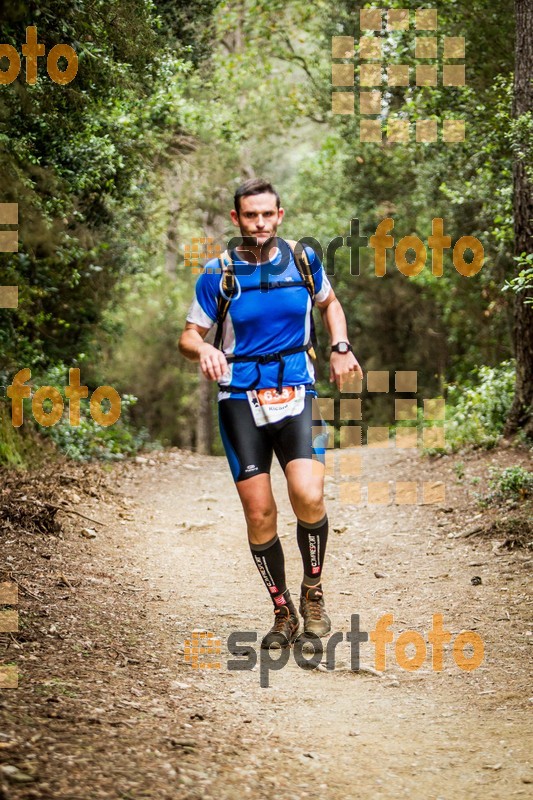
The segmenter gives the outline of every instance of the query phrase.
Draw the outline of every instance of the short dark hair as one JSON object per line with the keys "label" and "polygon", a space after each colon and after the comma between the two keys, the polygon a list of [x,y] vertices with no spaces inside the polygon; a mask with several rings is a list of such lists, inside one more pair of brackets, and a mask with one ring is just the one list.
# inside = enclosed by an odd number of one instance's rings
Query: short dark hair
{"label": "short dark hair", "polygon": [[237,188],[234,195],[234,203],[235,209],[239,214],[240,210],[240,198],[248,196],[255,195],[267,192],[275,195],[276,199],[277,208],[280,209],[280,197],[278,193],[269,181],[261,178],[253,178],[246,181]]}

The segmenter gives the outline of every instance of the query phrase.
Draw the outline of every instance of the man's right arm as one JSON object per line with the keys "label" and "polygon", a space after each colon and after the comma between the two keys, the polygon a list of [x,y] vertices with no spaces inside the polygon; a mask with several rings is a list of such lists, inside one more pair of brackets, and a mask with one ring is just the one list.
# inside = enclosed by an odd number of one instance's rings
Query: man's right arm
{"label": "man's right arm", "polygon": [[200,363],[200,367],[206,378],[213,380],[219,380],[228,370],[228,364],[223,352],[203,340],[209,331],[209,329],[187,321],[178,343],[179,350],[187,359]]}

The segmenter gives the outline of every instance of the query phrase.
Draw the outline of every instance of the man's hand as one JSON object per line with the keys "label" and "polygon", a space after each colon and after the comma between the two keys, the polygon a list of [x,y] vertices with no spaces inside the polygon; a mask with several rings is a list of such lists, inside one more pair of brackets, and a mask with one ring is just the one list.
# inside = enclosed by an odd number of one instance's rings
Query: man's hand
{"label": "man's hand", "polygon": [[200,367],[205,377],[212,380],[219,380],[229,369],[227,361],[223,352],[208,343],[203,343],[198,351]]}
{"label": "man's hand", "polygon": [[342,389],[342,383],[355,372],[362,381],[363,377],[363,372],[357,360],[352,352],[342,353],[332,352],[330,359],[330,382],[335,381],[339,389]]}

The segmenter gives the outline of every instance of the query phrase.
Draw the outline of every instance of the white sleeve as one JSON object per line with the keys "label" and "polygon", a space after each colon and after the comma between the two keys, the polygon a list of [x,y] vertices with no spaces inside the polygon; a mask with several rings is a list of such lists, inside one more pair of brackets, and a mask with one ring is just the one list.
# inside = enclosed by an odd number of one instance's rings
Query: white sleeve
{"label": "white sleeve", "polygon": [[332,287],[326,274],[323,270],[323,274],[322,285],[320,290],[315,296],[315,301],[319,302],[323,302],[328,296]]}
{"label": "white sleeve", "polygon": [[215,320],[212,320],[205,312],[200,305],[196,297],[195,296],[188,310],[186,320],[201,327],[209,329],[215,324]]}

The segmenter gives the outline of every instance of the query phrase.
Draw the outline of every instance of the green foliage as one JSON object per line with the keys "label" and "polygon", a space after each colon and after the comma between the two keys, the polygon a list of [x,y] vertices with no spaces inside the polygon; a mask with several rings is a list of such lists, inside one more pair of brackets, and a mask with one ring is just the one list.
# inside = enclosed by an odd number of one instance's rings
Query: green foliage
{"label": "green foliage", "polygon": [[24,450],[24,445],[26,441],[12,425],[10,415],[2,403],[0,406],[0,465],[6,465],[14,467],[24,467],[26,462]]}
{"label": "green foliage", "polygon": [[464,477],[465,473],[464,463],[460,461],[456,462],[453,468],[454,471],[458,480],[458,481],[462,481]]}
{"label": "green foliage", "polygon": [[518,466],[506,468],[502,470],[495,467],[489,468],[489,494],[477,494],[477,500],[479,505],[485,508],[491,505],[500,505],[504,503],[515,506],[519,502],[527,501],[533,494],[533,472]]}
{"label": "green foliage", "polygon": [[489,448],[495,446],[504,428],[505,421],[513,399],[515,379],[514,361],[509,360],[493,368],[483,366],[472,371],[470,381],[448,386],[447,393],[447,407],[446,438],[447,446],[453,450],[468,446]]}
{"label": "green foliage", "polygon": [[138,399],[131,395],[122,395],[121,400],[122,415],[119,420],[111,426],[104,427],[96,423],[90,416],[81,418],[79,426],[71,426],[66,415],[55,425],[44,429],[43,433],[50,436],[60,450],[74,460],[81,461],[87,461],[92,459],[109,460],[117,460],[134,455],[147,443],[149,438],[146,429],[138,431],[129,424],[130,409]]}
{"label": "green foliage", "polygon": [[[359,114],[338,117],[331,114],[331,35],[354,35],[362,3],[290,0],[201,0],[192,4],[183,0],[27,0],[7,5],[2,18],[3,40],[20,49],[26,25],[35,24],[46,48],[65,41],[79,51],[79,76],[66,88],[51,83],[41,63],[37,84],[29,87],[22,77],[0,93],[0,173],[4,201],[19,203],[19,254],[0,254],[0,284],[20,286],[19,310],[0,310],[0,370],[12,372],[27,365],[42,373],[52,365],[82,364],[92,385],[109,383],[140,400],[128,409],[130,419],[167,443],[193,447],[198,384],[197,369],[178,355],[176,345],[194,285],[179,256],[192,236],[212,236],[221,244],[236,232],[227,218],[234,187],[244,178],[263,173],[275,182],[288,213],[280,232],[289,238],[316,237],[324,246],[337,235],[347,236],[351,217],[360,219],[362,236],[371,236],[381,218],[393,217],[395,240],[414,233],[427,243],[433,217],[441,217],[453,243],[464,234],[479,238],[485,250],[485,265],[478,275],[466,279],[454,269],[450,250],[445,251],[443,277],[432,275],[430,251],[424,271],[411,279],[399,274],[389,250],[387,276],[375,277],[371,249],[361,248],[360,275],[351,273],[347,247],[337,251],[332,282],[346,312],[349,334],[364,369],[417,370],[420,394],[442,396],[446,379],[451,413],[447,433],[453,447],[494,444],[500,434],[511,394],[512,368],[493,367],[511,356],[511,295],[532,286],[533,262],[526,257],[516,278],[510,278],[513,266],[512,163],[520,158],[529,170],[533,115],[512,119],[513,1],[473,0],[467,9],[456,1],[439,6],[439,36],[466,36],[468,87],[389,87],[383,94],[383,114],[415,120],[455,118],[468,121],[464,144],[381,145],[359,142]],[[57,425],[57,443],[79,456],[101,449],[110,458],[136,444],[105,442],[106,435],[119,437],[120,429],[68,431]],[[391,62],[413,65],[413,27],[407,32],[383,32]],[[326,395],[333,391],[327,379],[328,338],[319,325],[320,349],[319,384]],[[365,419],[379,421],[389,410],[386,398],[375,396],[364,412]],[[164,248],[177,254],[175,268],[165,261]],[[405,8],[403,0],[392,0],[388,7]],[[471,379],[473,367],[487,364]]]}
{"label": "green foliage", "polygon": [[533,493],[533,473],[519,466],[513,466],[502,470],[490,469],[491,477],[489,481],[489,486],[491,492],[487,500],[491,502],[502,502],[508,499],[519,500],[524,500]]}
{"label": "green foliage", "polygon": [[174,44],[181,47],[192,60],[194,64],[198,65],[209,57],[213,31],[213,14],[219,4],[219,0],[196,0],[193,4],[186,0],[154,0],[154,4],[159,14],[160,20],[160,26],[167,30],[169,39],[174,40]]}
{"label": "green foliage", "polygon": [[[11,407],[10,399],[0,397],[0,465],[18,469],[25,469],[34,468],[54,457],[56,449],[51,441],[44,441],[37,433],[36,426],[31,418],[31,406],[26,405],[25,423],[16,429],[12,424]],[[5,380],[5,376],[0,373],[0,380]]]}
{"label": "green foliage", "polygon": [[[361,275],[349,274],[347,251],[338,251],[333,285],[344,306],[359,358],[366,369],[417,369],[421,390],[431,395],[442,390],[442,381],[462,381],[477,364],[494,365],[511,356],[510,319],[512,305],[500,289],[513,264],[512,167],[517,142],[526,139],[517,133],[512,119],[513,7],[511,0],[495,5],[486,0],[475,0],[468,12],[458,3],[439,5],[439,35],[466,37],[467,53],[477,53],[483,39],[499,43],[486,58],[467,59],[467,87],[388,88],[382,99],[382,115],[409,119],[413,128],[417,119],[434,118],[440,127],[444,118],[466,119],[466,142],[459,144],[415,144],[413,129],[409,146],[360,143],[357,102],[354,116],[330,116],[330,92],[308,115],[323,113],[328,121],[321,138],[288,183],[290,223],[323,241],[348,232],[348,219],[358,217],[363,235],[370,236],[380,218],[393,217],[395,240],[412,233],[427,241],[433,218],[441,217],[453,245],[462,235],[476,236],[484,246],[485,263],[480,273],[467,279],[455,270],[449,249],[444,252],[444,275],[438,278],[431,274],[429,250],[425,269],[417,277],[407,278],[396,272],[391,252],[388,257],[388,274],[383,278],[374,278],[371,250],[361,249]],[[323,27],[324,38],[309,43],[308,60],[314,63],[331,53],[327,35],[353,35],[359,8],[346,1],[330,5],[329,23]],[[384,32],[385,50],[391,63],[414,65],[413,28],[405,32]],[[400,0],[387,7],[406,8]]]}
{"label": "green foliage", "polygon": [[105,309],[116,300],[116,285],[125,274],[146,269],[155,246],[147,230],[147,220],[152,213],[157,185],[153,164],[165,160],[169,146],[182,134],[185,111],[184,86],[191,65],[184,50],[175,55],[176,38],[171,39],[151,0],[120,0],[68,3],[46,1],[42,3],[17,3],[2,11],[2,40],[20,49],[27,25],[37,24],[38,40],[49,47],[61,42],[72,44],[79,54],[79,71],[72,83],[64,87],[51,82],[41,62],[36,85],[27,85],[23,73],[0,93],[0,172],[3,202],[19,203],[19,253],[0,255],[0,284],[18,284],[20,303],[17,312],[0,309],[0,367],[12,369],[30,365],[45,368],[52,363],[73,360],[86,346]]}
{"label": "green foliage", "polygon": [[161,273],[130,279],[125,294],[125,304],[108,317],[109,329],[106,337],[100,336],[104,359],[103,369],[108,381],[120,391],[135,393],[139,400],[132,412],[132,421],[148,429],[151,435],[161,440],[164,444],[193,448],[194,419],[197,391],[197,366],[184,361],[176,347],[193,290],[191,282],[180,272],[181,281],[175,281]]}
{"label": "green foliage", "polygon": [[[69,404],[64,390],[68,382],[68,368],[62,364],[50,368],[46,373],[36,377],[32,381],[37,386],[52,386],[58,390],[64,403],[64,411],[61,419],[54,425],[48,427],[38,426],[42,434],[49,437],[61,451],[74,460],[87,461],[92,459],[111,460],[119,460],[135,454],[149,439],[146,429],[136,430],[131,424],[131,411],[137,400],[135,396],[128,394],[121,395],[121,416],[113,425],[103,426],[94,421],[89,410],[90,388],[89,398],[80,400],[80,424],[76,426],[71,425],[69,419]],[[26,401],[25,415],[26,419],[31,412],[30,402]]]}
{"label": "green foliage", "polygon": [[[520,294],[533,289],[533,253],[528,254],[524,253],[519,256],[514,258],[522,268],[517,276],[505,282],[502,291],[512,290],[515,294]],[[533,304],[533,297],[526,297],[524,302],[527,306]]]}

